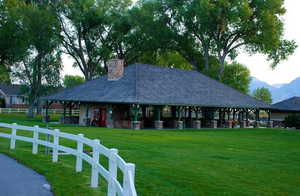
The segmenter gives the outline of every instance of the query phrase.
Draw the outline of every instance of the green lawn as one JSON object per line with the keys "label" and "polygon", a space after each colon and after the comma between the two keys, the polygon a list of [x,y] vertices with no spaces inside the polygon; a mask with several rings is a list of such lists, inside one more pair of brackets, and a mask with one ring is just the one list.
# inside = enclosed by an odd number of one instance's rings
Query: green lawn
{"label": "green lawn", "polygon": [[[142,130],[138,131],[67,126],[50,124],[54,127],[59,128],[63,131],[76,134],[83,133],[90,138],[99,138],[105,146],[119,149],[121,156],[128,162],[136,163],[136,186],[139,196],[181,196],[220,195],[241,196],[246,195],[253,196],[259,195],[263,196],[272,195],[284,196],[289,195],[300,196],[300,131],[261,129],[195,130],[166,130],[162,131],[152,130]],[[8,150],[9,141],[5,139],[0,139],[0,151],[5,153],[28,165],[44,175],[52,185],[55,194],[64,196],[85,195],[105,195],[104,184],[97,190],[89,188],[89,169],[86,165],[84,173],[76,174],[74,171],[75,159],[68,156],[61,156],[58,164],[51,163],[50,157],[41,153],[37,155],[31,155],[31,145],[27,143],[17,142],[17,149],[13,151]],[[43,124],[38,122],[39,119],[29,120],[19,115],[0,115],[0,122],[15,122],[26,125]],[[65,141],[65,145],[76,145]]]}

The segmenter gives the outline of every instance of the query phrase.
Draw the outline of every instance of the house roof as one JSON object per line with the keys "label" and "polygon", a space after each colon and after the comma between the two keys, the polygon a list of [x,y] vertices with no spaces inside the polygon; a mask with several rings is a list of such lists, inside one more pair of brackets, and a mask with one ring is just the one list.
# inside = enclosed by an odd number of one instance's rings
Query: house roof
{"label": "house roof", "polygon": [[300,97],[294,97],[287,99],[280,102],[276,103],[272,105],[274,109],[288,111],[299,111],[300,113]]}
{"label": "house roof", "polygon": [[56,101],[71,101],[86,102],[109,103],[133,103],[142,104],[165,105],[182,105],[214,107],[226,107],[249,108],[272,108],[269,104],[255,99],[247,95],[241,93],[231,88],[196,71],[176,69],[158,66],[139,64],[134,64],[125,68],[123,77],[117,81],[108,81],[106,75],[69,89],[66,89],[61,92],[43,98],[43,100]]}
{"label": "house roof", "polygon": [[14,85],[0,84],[0,89],[5,95],[10,96],[14,95],[18,96],[23,95],[21,88],[21,85]]}

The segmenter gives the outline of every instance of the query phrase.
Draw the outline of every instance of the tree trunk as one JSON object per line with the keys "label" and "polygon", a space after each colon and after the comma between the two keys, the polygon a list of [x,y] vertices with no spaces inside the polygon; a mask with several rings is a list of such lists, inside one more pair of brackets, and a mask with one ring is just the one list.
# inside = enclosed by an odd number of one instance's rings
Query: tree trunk
{"label": "tree trunk", "polygon": [[218,79],[221,81],[223,73],[224,73],[225,67],[225,61],[226,55],[222,55],[224,56],[219,56],[218,60],[219,58],[220,67],[218,75]]}
{"label": "tree trunk", "polygon": [[208,49],[205,49],[204,57],[205,63],[205,70],[208,71],[209,71],[209,54]]}
{"label": "tree trunk", "polygon": [[34,104],[30,104],[28,108],[27,118],[28,117],[29,118],[33,118],[34,116]]}

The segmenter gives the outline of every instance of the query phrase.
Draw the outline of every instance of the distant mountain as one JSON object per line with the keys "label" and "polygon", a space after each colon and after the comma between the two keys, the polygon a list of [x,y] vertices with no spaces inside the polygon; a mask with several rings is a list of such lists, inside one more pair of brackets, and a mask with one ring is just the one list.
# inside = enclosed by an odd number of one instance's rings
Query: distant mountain
{"label": "distant mountain", "polygon": [[276,88],[280,88],[285,85],[287,84],[273,84],[272,86]]}
{"label": "distant mountain", "polygon": [[251,82],[250,85],[250,90],[251,94],[256,88],[264,87],[269,89],[272,94],[273,103],[274,103],[296,96],[300,96],[300,77],[287,84],[283,84],[269,85],[268,83],[258,80],[258,79],[253,77]]}
{"label": "distant mountain", "polygon": [[250,89],[249,87],[251,94],[255,89],[263,87],[267,88],[271,91],[275,90],[276,88],[271,85],[269,85],[269,84],[258,79],[254,77],[250,78],[252,79],[250,85]]}

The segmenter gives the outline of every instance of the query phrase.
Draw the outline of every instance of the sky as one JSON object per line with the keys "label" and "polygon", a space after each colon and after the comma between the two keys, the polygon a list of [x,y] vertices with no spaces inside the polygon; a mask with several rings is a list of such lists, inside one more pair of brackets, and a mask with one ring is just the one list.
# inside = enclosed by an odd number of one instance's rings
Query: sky
{"label": "sky", "polygon": [[[281,62],[273,71],[270,67],[271,62],[268,62],[264,56],[259,54],[251,56],[244,54],[240,54],[236,60],[241,63],[247,66],[251,72],[251,76],[255,77],[260,80],[266,82],[270,84],[279,84],[288,83],[300,76],[300,27],[299,23],[300,17],[300,0],[285,0],[285,7],[287,11],[283,18],[285,25],[285,31],[284,33],[285,39],[295,40],[298,46],[294,54],[290,56],[288,60]],[[62,73],[72,75],[82,75],[81,71],[77,68],[72,68],[72,58],[65,56],[63,57],[64,69]]]}

